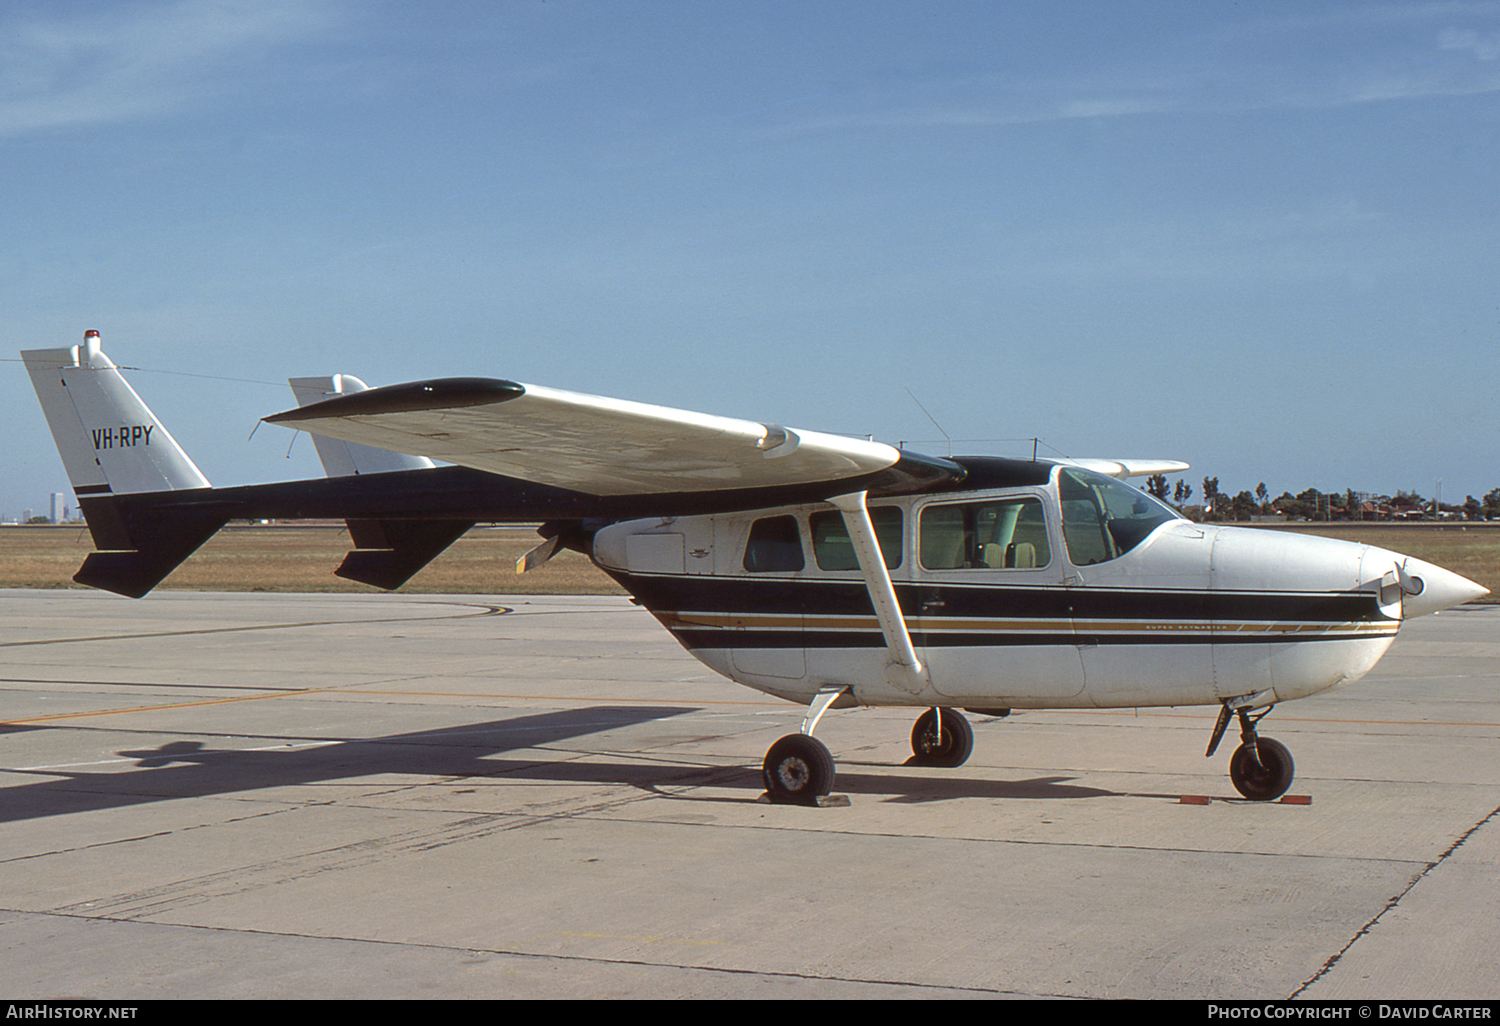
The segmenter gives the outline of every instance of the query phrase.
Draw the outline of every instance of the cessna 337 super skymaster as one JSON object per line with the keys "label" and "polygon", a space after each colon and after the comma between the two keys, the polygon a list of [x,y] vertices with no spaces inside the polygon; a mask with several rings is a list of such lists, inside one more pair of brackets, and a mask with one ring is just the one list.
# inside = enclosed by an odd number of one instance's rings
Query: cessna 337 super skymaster
{"label": "cessna 337 super skymaster", "polygon": [[925,456],[874,442],[480,378],[448,378],[369,389],[351,376],[292,379],[300,407],[264,419],[315,433],[327,479],[213,488],[100,349],[98,332],[89,331],[83,345],[22,353],[96,546],[73,579],[131,597],[143,596],[230,519],[345,518],[354,547],[335,573],[382,588],[397,588],[477,522],[541,522],[542,543],[518,564],[519,571],[541,564],[562,545],[581,551],[628,590],[700,661],[736,682],[809,707],[800,731],[772,744],[762,767],[767,790],[776,801],[817,801],[834,785],[834,759],[812,732],[829,707],[889,705],[924,708],[911,734],[915,763],[957,767],[971,752],[974,735],[959,709],[1004,716],[1012,709],[1218,705],[1208,756],[1237,717],[1242,741],[1229,762],[1233,785],[1250,800],[1277,799],[1293,781],[1291,754],[1255,728],[1273,705],[1360,679],[1390,646],[1403,620],[1477,599],[1488,590],[1437,566],[1372,546],[1262,530],[1195,524],[1119,478],[1185,470],[1186,464],[1162,461],[1057,461]]}

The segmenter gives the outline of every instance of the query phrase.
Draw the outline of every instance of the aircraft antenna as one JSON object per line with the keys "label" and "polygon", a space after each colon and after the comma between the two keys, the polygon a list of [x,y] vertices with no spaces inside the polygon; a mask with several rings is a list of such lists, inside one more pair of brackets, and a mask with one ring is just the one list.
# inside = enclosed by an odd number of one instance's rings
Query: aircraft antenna
{"label": "aircraft antenna", "polygon": [[947,445],[948,451],[947,455],[952,456],[952,440],[946,431],[936,420],[922,403],[917,398],[910,389],[903,386],[908,395],[934,425],[943,436]]}

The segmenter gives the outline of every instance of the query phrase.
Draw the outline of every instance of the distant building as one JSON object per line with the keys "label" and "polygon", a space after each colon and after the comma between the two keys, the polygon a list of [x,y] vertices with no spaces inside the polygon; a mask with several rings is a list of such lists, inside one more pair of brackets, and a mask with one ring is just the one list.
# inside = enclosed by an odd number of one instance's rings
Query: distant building
{"label": "distant building", "polygon": [[53,524],[60,524],[66,522],[68,510],[65,493],[51,493],[50,499],[51,503],[50,519]]}

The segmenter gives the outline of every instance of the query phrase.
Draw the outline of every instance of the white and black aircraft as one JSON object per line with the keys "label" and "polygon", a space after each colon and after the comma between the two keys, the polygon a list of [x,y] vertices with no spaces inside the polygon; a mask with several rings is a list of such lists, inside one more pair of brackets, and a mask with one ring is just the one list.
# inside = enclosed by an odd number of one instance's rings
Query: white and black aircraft
{"label": "white and black aircraft", "polygon": [[314,433],[329,478],[213,488],[101,351],[97,331],[80,346],[26,351],[23,356],[97,548],[73,579],[135,598],[144,595],[232,518],[345,518],[353,545],[336,574],[383,588],[397,588],[477,522],[541,522],[542,543],[517,565],[528,570],[563,546],[581,551],[630,592],[699,660],[741,684],[809,707],[800,732],[776,741],[763,762],[766,787],[776,801],[817,801],[834,785],[834,759],[812,732],[829,707],[892,705],[923,708],[911,735],[915,762],[957,767],[972,750],[972,730],[958,709],[1003,715],[1012,709],[1217,705],[1208,755],[1236,717],[1242,739],[1229,764],[1232,782],[1250,800],[1277,799],[1293,781],[1293,761],[1285,747],[1255,730],[1270,707],[1359,679],[1387,650],[1403,620],[1476,599],[1488,590],[1437,566],[1372,546],[1284,533],[1192,523],[1119,478],[1188,469],[1169,461],[1058,461],[921,455],[874,442],[481,378],[448,378],[369,389],[352,377],[292,379],[300,407],[264,419]]}

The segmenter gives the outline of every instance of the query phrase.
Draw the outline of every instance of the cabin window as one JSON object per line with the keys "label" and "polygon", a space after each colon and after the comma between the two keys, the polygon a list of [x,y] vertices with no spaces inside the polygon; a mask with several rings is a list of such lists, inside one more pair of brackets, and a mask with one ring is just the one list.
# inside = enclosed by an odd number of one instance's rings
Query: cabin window
{"label": "cabin window", "polygon": [[802,571],[805,562],[798,522],[794,516],[784,515],[757,519],[751,527],[743,561],[744,569],[752,573]]}
{"label": "cabin window", "polygon": [[[825,570],[859,570],[859,565],[842,514],[837,511],[826,511],[813,514],[810,519],[815,559],[819,568]],[[899,507],[870,507],[869,513],[887,568],[892,569],[899,567],[902,561],[902,514]]]}
{"label": "cabin window", "polygon": [[1137,546],[1161,523],[1183,518],[1168,506],[1114,478],[1066,466],[1058,473],[1064,535],[1069,556],[1074,565],[1085,566],[1117,558]]}
{"label": "cabin window", "polygon": [[984,569],[1032,569],[1046,566],[1051,558],[1042,504],[1037,497],[1025,497],[976,503],[929,505],[920,513],[920,565],[929,570],[973,568]]}

